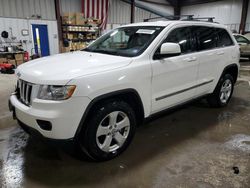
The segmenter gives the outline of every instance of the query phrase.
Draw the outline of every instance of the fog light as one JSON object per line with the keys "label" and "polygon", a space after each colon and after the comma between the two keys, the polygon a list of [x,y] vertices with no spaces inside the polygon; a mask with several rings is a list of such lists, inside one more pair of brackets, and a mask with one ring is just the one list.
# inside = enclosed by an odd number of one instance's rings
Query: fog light
{"label": "fog light", "polygon": [[52,126],[51,122],[43,120],[36,120],[40,128],[47,131],[51,131],[52,130]]}

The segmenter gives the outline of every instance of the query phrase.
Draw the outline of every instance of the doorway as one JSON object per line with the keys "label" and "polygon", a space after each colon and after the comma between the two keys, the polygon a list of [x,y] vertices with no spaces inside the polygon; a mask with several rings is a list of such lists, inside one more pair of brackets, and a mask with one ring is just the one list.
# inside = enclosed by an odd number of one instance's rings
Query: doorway
{"label": "doorway", "polygon": [[49,44],[48,35],[48,30],[47,25],[33,24],[32,25],[32,30],[33,34],[34,46],[35,53],[43,57],[45,56],[49,56],[50,54]]}

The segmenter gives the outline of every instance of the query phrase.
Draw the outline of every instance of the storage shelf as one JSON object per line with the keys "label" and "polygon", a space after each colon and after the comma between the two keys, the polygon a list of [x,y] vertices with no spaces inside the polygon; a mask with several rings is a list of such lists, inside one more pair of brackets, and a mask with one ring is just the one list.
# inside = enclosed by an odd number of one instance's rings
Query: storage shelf
{"label": "storage shelf", "polygon": [[66,24],[62,24],[62,26],[67,26],[80,27],[89,27],[87,28],[92,27],[97,27],[99,26],[86,25],[78,25]]}
{"label": "storage shelf", "polygon": [[63,33],[83,33],[87,34],[91,33],[94,34],[98,32],[99,31],[63,31]]}
{"label": "storage shelf", "polygon": [[74,42],[89,42],[97,39],[71,39],[63,38],[66,40]]}

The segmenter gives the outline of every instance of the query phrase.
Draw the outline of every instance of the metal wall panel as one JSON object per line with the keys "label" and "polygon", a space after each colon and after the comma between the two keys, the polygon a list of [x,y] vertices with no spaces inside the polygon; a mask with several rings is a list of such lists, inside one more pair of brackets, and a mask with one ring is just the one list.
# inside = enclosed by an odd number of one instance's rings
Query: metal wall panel
{"label": "metal wall panel", "polygon": [[[10,28],[12,28],[12,32],[14,37],[16,37],[16,41],[25,40],[28,42],[27,43],[23,45],[24,49],[28,51],[31,55],[31,49],[34,48],[33,38],[32,29],[32,24],[42,24],[47,25],[48,29],[49,38],[49,42],[50,54],[54,54],[59,53],[58,33],[57,28],[57,23],[56,21],[46,20],[32,20],[24,19],[8,18],[4,18],[0,17],[0,22],[1,28],[0,32],[4,30],[8,31],[10,35]],[[23,28],[29,30],[29,36],[22,36],[21,32]],[[4,39],[0,37],[0,44],[1,46],[1,41],[10,40],[8,39]]]}
{"label": "metal wall panel", "polygon": [[[128,3],[126,3],[120,0],[110,0],[110,5],[108,17],[108,24],[121,25],[130,23],[130,4]],[[149,18],[158,17],[158,15],[156,15],[150,12],[136,7],[135,10],[135,22],[143,22],[143,20]],[[171,14],[172,12],[172,10],[170,9],[165,10]]]}
{"label": "metal wall panel", "polygon": [[81,0],[61,0],[61,11],[62,13],[67,12],[82,12],[82,5]]}
{"label": "metal wall panel", "polygon": [[0,0],[0,17],[17,18],[31,18],[32,15],[39,15],[41,16],[43,20],[55,20],[55,9],[54,0]]}
{"label": "metal wall panel", "polygon": [[226,25],[231,29],[236,29],[238,31],[241,18],[242,4],[242,0],[223,0],[225,1],[221,1],[210,3],[208,3],[190,6],[186,6],[181,9],[181,14],[192,14],[196,16],[194,17],[215,17],[215,21],[219,22]]}
{"label": "metal wall panel", "polygon": [[246,23],[245,31],[250,31],[250,2],[248,6],[248,11]]}

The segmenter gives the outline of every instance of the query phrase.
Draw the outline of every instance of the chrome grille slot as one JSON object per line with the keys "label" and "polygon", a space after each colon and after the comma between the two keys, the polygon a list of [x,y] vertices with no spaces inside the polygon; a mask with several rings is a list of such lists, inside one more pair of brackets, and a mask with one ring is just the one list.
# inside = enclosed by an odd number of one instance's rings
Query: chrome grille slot
{"label": "chrome grille slot", "polygon": [[18,83],[19,90],[20,94],[20,98],[19,98],[22,103],[28,106],[32,105],[31,104],[31,103],[32,86],[34,86],[30,83],[22,80],[19,80]]}

